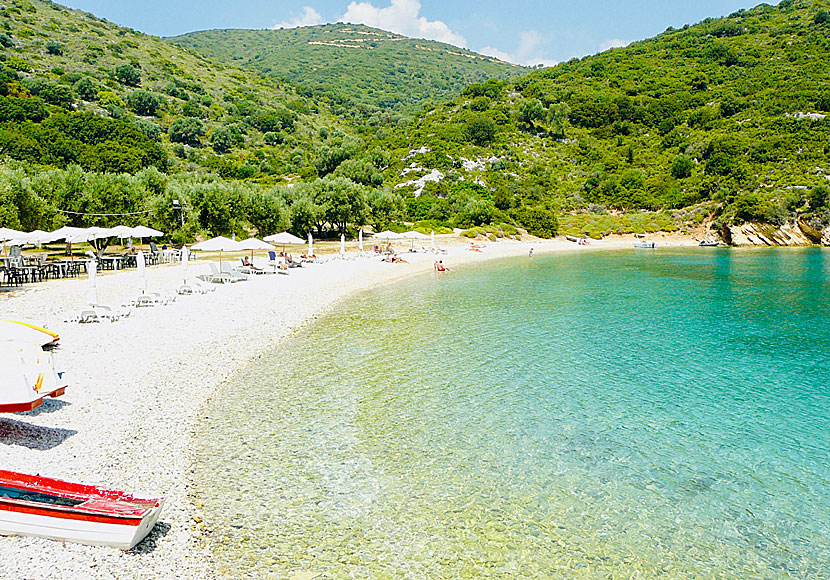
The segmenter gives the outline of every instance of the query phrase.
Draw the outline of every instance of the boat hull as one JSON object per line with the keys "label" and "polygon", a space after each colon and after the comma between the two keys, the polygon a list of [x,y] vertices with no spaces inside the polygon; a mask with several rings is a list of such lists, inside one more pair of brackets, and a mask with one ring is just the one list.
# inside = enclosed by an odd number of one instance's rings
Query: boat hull
{"label": "boat hull", "polygon": [[46,397],[56,397],[64,394],[67,387],[65,373],[55,371],[54,354],[46,351],[38,344],[11,340],[7,341],[0,340],[0,412],[23,412],[32,410],[40,406]]}
{"label": "boat hull", "polygon": [[164,498],[150,499],[137,498],[124,492],[54,479],[0,470],[0,535],[32,536],[92,545],[108,546],[128,550],[145,538],[157,522],[164,503]]}
{"label": "boat hull", "polygon": [[36,513],[21,511],[13,511],[0,503],[0,535],[29,536],[46,538],[90,545],[105,546],[127,550],[132,548],[148,535],[157,522],[163,505],[163,500],[143,518],[118,521],[114,518],[82,519],[70,519],[54,512]]}

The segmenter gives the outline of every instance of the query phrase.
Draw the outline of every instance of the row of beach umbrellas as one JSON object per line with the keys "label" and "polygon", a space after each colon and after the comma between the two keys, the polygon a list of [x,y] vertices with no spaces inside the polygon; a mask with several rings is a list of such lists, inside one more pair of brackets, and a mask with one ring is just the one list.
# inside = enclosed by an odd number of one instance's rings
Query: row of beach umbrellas
{"label": "row of beach umbrellas", "polygon": [[144,226],[129,227],[125,226],[118,226],[111,228],[94,227],[84,228],[65,226],[49,233],[40,229],[29,232],[24,232],[8,228],[0,228],[0,242],[4,242],[10,246],[34,245],[39,246],[47,243],[58,242],[75,243],[92,241],[104,238],[141,238],[161,236],[163,232]]}

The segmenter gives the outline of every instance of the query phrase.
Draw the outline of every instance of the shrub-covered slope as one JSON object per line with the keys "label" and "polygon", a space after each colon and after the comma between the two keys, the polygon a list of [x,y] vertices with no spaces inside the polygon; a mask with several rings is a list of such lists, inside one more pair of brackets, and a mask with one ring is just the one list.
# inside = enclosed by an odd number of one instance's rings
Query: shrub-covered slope
{"label": "shrub-covered slope", "polygon": [[466,85],[492,78],[509,78],[518,76],[526,69],[447,44],[421,39],[414,39],[361,25],[343,24],[329,24],[320,26],[273,30],[215,30],[196,32],[169,39],[172,43],[192,49],[222,61],[257,71],[271,77],[285,79],[296,85],[302,94],[329,99],[338,115],[372,125],[379,125],[414,113],[430,102],[436,103],[455,96]]}
{"label": "shrub-covered slope", "polygon": [[677,218],[698,221],[710,213],[725,222],[755,219],[778,223],[794,215],[825,222],[830,172],[830,32],[830,2],[814,0],[786,0],[777,6],[763,5],[719,19],[709,19],[629,46],[531,73],[515,81],[480,83],[467,88],[460,97],[417,118],[406,131],[387,140],[393,161],[387,177],[403,185],[401,191],[424,192],[417,204],[427,206],[447,194],[455,183],[477,181],[489,191],[495,207],[506,211],[530,205],[562,210],[676,210],[693,206],[695,210],[675,212]]}
{"label": "shrub-covered slope", "polygon": [[151,165],[163,171],[208,170],[230,179],[277,176],[310,169],[313,153],[320,141],[319,128],[336,124],[336,119],[312,99],[298,95],[290,85],[230,66],[221,65],[156,38],[117,26],[92,15],[40,0],[12,0],[0,8],[0,148],[5,156],[33,163],[64,167],[75,163],[88,170],[132,173]]}

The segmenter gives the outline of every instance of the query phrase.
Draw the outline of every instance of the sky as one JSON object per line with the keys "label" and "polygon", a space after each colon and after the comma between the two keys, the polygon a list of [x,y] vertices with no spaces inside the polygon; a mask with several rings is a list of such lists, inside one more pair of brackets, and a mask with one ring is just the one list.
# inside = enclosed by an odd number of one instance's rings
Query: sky
{"label": "sky", "polygon": [[361,23],[412,37],[442,41],[521,65],[550,65],[655,36],[670,26],[677,28],[711,17],[725,16],[739,9],[753,7],[762,1],[720,0],[621,0],[617,1],[581,0],[232,0],[57,0],[62,4],[89,12],[115,23],[157,36],[173,36],[193,31],[220,28],[286,28],[336,22]]}

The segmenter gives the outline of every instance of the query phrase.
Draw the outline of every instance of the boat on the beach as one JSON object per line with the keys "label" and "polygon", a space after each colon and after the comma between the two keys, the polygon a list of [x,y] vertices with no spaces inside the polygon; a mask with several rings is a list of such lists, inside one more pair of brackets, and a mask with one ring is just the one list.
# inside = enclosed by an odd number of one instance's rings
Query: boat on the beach
{"label": "boat on the beach", "polygon": [[570,235],[565,235],[566,240],[577,243],[579,245],[587,245],[587,239],[583,237],[584,238],[578,238],[574,236]]}
{"label": "boat on the beach", "polygon": [[639,240],[635,242],[634,243],[634,247],[638,248],[642,248],[655,249],[656,247],[656,243],[652,241]]}
{"label": "boat on the beach", "polygon": [[718,247],[721,243],[717,241],[701,241],[699,244],[700,247]]}
{"label": "boat on the beach", "polygon": [[157,521],[164,502],[164,498],[148,499],[136,498],[124,492],[48,478],[0,470],[0,535],[17,535],[41,537],[92,545],[110,546],[126,550],[131,549],[149,533]]}
{"label": "boat on the beach", "polygon": [[47,350],[40,344],[15,340],[0,340],[0,411],[13,413],[30,411],[40,406],[46,397],[57,397],[64,394],[67,386],[64,373],[56,370],[53,353]]}
{"label": "boat on the beach", "polygon": [[53,348],[59,345],[60,338],[58,334],[36,325],[28,322],[13,320],[0,320],[0,340],[11,340],[36,343],[46,348]]}

